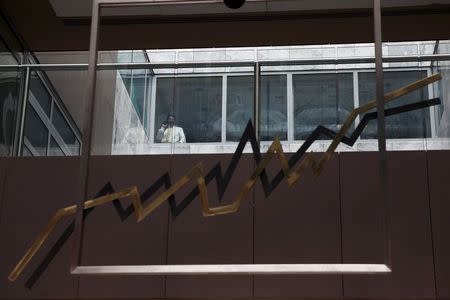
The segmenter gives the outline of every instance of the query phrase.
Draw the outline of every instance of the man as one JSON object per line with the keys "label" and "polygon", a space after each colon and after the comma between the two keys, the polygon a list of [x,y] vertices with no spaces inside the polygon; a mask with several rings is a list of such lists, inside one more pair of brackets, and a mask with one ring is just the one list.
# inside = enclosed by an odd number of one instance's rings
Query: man
{"label": "man", "polygon": [[158,130],[156,139],[162,143],[184,143],[187,141],[186,140],[183,129],[181,127],[175,126],[175,117],[173,114],[169,114],[166,122],[162,123],[161,128]]}

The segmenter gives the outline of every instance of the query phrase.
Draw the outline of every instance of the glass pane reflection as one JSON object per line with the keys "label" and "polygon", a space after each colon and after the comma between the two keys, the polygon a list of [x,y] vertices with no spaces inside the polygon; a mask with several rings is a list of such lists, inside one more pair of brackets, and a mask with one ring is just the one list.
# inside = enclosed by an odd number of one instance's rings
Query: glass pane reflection
{"label": "glass pane reflection", "polygon": [[[385,121],[387,139],[410,138],[421,138],[430,137],[430,111],[427,109],[422,109],[387,117]],[[385,93],[387,93],[418,80],[427,76],[427,71],[390,71],[384,73],[384,85]],[[371,100],[375,99],[375,72],[361,72],[359,75],[359,95],[361,106]],[[396,100],[386,104],[386,108],[395,107],[422,100],[428,99],[428,89],[426,87],[403,96]],[[362,138],[373,139],[377,139],[377,126],[376,122],[369,122],[361,136]]]}
{"label": "glass pane reflection", "polygon": [[50,141],[49,154],[47,155],[52,156],[65,156],[64,152],[61,149],[57,143],[52,136],[51,138],[50,136]]}
{"label": "glass pane reflection", "polygon": [[[334,131],[338,131],[343,122],[354,108],[353,85],[353,77],[352,73],[345,73],[341,74],[303,74],[293,75],[294,109],[294,138],[297,140],[305,140],[318,125],[322,125]],[[325,136],[320,139],[327,139]]]}
{"label": "glass pane reflection", "polygon": [[[273,140],[276,136],[281,140],[287,140],[287,82],[286,75],[262,75],[260,85],[260,128],[259,132],[261,140]],[[248,121],[253,118],[254,102],[254,76],[228,76],[227,81],[227,121],[226,128],[228,141],[238,141],[242,134]]]}
{"label": "glass pane reflection", "polygon": [[260,125],[259,130],[260,140],[265,141],[272,140],[277,137],[281,140],[287,140],[287,90],[286,85],[287,80],[286,75],[267,75],[261,76],[260,89]]}
{"label": "glass pane reflection", "polygon": [[40,156],[45,156],[47,151],[48,137],[48,131],[44,124],[38,116],[34,109],[28,104],[26,111],[25,128],[24,133],[25,137],[32,147],[35,152]]}
{"label": "glass pane reflection", "polygon": [[59,108],[55,104],[53,111],[52,122],[55,128],[58,132],[66,145],[70,149],[71,155],[75,155],[79,154],[79,148],[80,144],[76,137],[71,128],[62,114]]}
{"label": "glass pane reflection", "polygon": [[7,156],[11,155],[12,149],[14,125],[17,107],[18,83],[18,72],[1,72],[0,75],[0,156]]}
{"label": "glass pane reflection", "polygon": [[156,87],[155,126],[155,142],[165,141],[158,135],[158,130],[164,127],[168,117],[172,113],[175,117],[175,125],[182,128],[185,136],[186,142],[190,143],[199,142],[221,142],[222,84],[222,77],[217,77],[192,77],[170,78],[158,78]]}
{"label": "glass pane reflection", "polygon": [[48,116],[50,116],[52,97],[39,77],[36,72],[33,72],[30,77],[29,88],[31,93],[38,102],[43,110],[46,114]]}

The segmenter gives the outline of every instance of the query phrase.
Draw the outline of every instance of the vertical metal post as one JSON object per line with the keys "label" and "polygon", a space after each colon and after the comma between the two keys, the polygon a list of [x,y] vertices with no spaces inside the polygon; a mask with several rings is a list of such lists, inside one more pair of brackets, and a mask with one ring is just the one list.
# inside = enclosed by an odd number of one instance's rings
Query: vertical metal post
{"label": "vertical metal post", "polygon": [[224,143],[226,142],[226,133],[227,127],[226,129],[227,117],[227,104],[226,106],[227,100],[227,85],[228,85],[227,81],[228,77],[226,75],[222,75],[222,100],[221,105],[222,109],[221,120],[221,142]]}
{"label": "vertical metal post", "polygon": [[91,151],[93,124],[95,105],[95,90],[96,84],[98,36],[99,17],[100,9],[99,0],[94,0],[93,3],[91,26],[89,56],[89,61],[86,92],[84,106],[85,104],[85,112],[83,125],[82,148],[82,152],[80,160],[80,190],[83,192],[79,194],[79,197],[77,203],[77,210],[75,220],[74,240],[73,249],[71,257],[71,271],[73,271],[81,262],[82,239],[83,233],[83,214],[84,202],[88,195],[89,169],[89,163]]}
{"label": "vertical metal post", "polygon": [[[360,106],[359,95],[359,84],[358,86],[359,80],[359,75],[358,71],[353,71],[352,76],[353,74],[353,94],[354,104],[354,108],[356,108]],[[357,126],[359,124],[360,120],[360,116],[358,115],[357,114],[355,121],[355,126]],[[360,138],[361,137],[358,137],[358,141]]]}
{"label": "vertical metal post", "polygon": [[21,156],[23,147],[23,140],[25,121],[27,104],[28,100],[29,91],[30,69],[30,67],[26,67],[25,74],[25,78],[23,88],[21,95],[22,95],[20,109],[19,120],[17,134],[17,141],[15,155],[20,156]]}
{"label": "vertical metal post", "polygon": [[386,145],[385,132],[385,107],[384,90],[383,69],[382,46],[381,6],[381,0],[374,0],[373,14],[374,20],[375,59],[376,77],[376,92],[377,112],[378,116],[377,121],[378,145],[379,155],[381,195],[384,206],[384,211],[385,215],[384,220],[384,255],[387,267],[391,268],[391,252],[390,229],[390,207],[388,198],[387,165]]}
{"label": "vertical metal post", "polygon": [[259,62],[255,62],[254,69],[254,103],[253,120],[255,131],[256,140],[259,142],[259,138],[260,134],[259,129],[260,125],[259,123],[260,119],[259,115],[260,109],[259,110],[260,98],[260,85],[261,73],[260,75],[261,70]]}
{"label": "vertical metal post", "polygon": [[294,105],[295,107],[294,101],[293,80],[293,75],[290,71],[287,74],[287,138],[289,143],[291,143],[295,140],[294,119]]}
{"label": "vertical metal post", "polygon": [[156,126],[155,122],[155,118],[153,117],[155,114],[155,110],[156,102],[155,104],[156,98],[156,75],[152,75],[151,82],[151,89],[149,101],[150,101],[150,107],[149,111],[150,115],[148,119],[149,120],[149,141],[151,145],[152,144],[156,141],[154,141],[155,133],[155,126]]}

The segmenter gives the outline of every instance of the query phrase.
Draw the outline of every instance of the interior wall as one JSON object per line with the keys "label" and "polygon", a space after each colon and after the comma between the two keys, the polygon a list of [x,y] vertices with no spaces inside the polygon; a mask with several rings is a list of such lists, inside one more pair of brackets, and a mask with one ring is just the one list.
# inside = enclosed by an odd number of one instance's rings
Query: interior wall
{"label": "interior wall", "polygon": [[[44,157],[40,158],[3,158],[0,162],[1,169],[6,175],[1,209],[0,236],[2,243],[2,263],[0,267],[0,299],[203,299],[313,299],[448,299],[450,278],[448,196],[446,175],[450,167],[450,151],[430,151],[426,152],[388,152],[389,190],[391,222],[392,273],[383,275],[187,276],[93,276],[78,278],[69,274],[69,257],[71,246],[70,217],[59,224],[19,279],[14,284],[6,280],[8,274],[41,229],[57,209],[75,203],[78,191],[79,158]],[[206,218],[202,216],[198,197],[189,196],[196,185],[192,183],[175,194],[176,210],[164,204],[142,222],[137,223],[129,199],[99,207],[86,214],[83,253],[83,264],[165,264],[216,263],[298,263],[383,262],[382,203],[378,186],[378,154],[368,152],[350,153],[344,152],[333,156],[321,176],[316,178],[308,171],[292,189],[283,181],[266,197],[260,180],[237,214]],[[89,190],[90,197],[136,185],[146,205],[194,165],[202,161],[207,177],[209,201],[215,205],[229,203],[241,188],[243,179],[249,176],[255,165],[253,157],[249,154],[242,157],[221,201],[216,175],[225,173],[233,155],[120,156],[91,158]],[[267,169],[270,181],[279,170],[279,164],[274,159]]]}

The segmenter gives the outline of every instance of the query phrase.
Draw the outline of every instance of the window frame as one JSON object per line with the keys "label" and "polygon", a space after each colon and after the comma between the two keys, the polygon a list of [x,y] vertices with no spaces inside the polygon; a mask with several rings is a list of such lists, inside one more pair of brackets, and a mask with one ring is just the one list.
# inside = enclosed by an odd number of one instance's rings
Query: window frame
{"label": "window frame", "polygon": [[[48,116],[30,89],[26,100],[28,105],[32,107],[48,131],[46,154],[49,157],[49,153],[52,136],[60,148],[66,156],[76,156],[81,154],[81,150],[82,144],[81,139],[81,135],[73,120],[69,116],[59,97],[52,87],[48,80],[42,71],[35,70],[33,71],[37,76],[37,77],[41,82],[46,91],[51,97],[50,115]],[[53,113],[56,105],[67,124],[73,133],[80,146],[78,153],[72,154],[69,148],[59,133],[57,129],[53,124]],[[36,153],[26,137],[24,132],[23,142],[33,155],[37,156]],[[29,63],[34,63],[33,59],[29,57]],[[22,153],[20,153],[21,157]]]}
{"label": "window frame", "polygon": [[[351,74],[353,81],[353,109],[360,105],[359,92],[359,74],[362,72],[374,72],[374,69],[369,67],[364,67],[360,68],[329,69],[317,70],[269,70],[261,72],[261,76],[270,75],[286,75],[287,107],[287,139],[280,141],[287,152],[291,152],[305,141],[294,139],[294,112],[293,75],[300,75],[329,74]],[[254,76],[253,71],[235,71],[231,72],[221,71],[219,72],[187,73],[155,74],[151,75],[151,88],[148,94],[145,102],[149,102],[150,109],[147,112],[147,121],[144,126],[149,128],[149,132],[154,132],[155,125],[156,83],[158,78],[196,77],[215,76],[222,76],[222,125],[221,134],[222,138],[220,142],[207,142],[197,143],[193,142],[187,143],[188,145],[232,146],[238,143],[234,141],[226,141],[227,99],[228,76]],[[432,74],[431,67],[425,66],[409,66],[407,67],[385,67],[383,72],[422,71],[426,71],[428,76]],[[429,109],[431,134],[430,138],[436,137],[436,107],[430,107]],[[389,139],[388,141],[413,141],[423,140],[423,138],[407,138],[403,139]],[[367,139],[359,137],[357,142],[371,143],[375,143],[376,139]],[[432,86],[428,86],[428,95],[430,99],[434,97],[435,93]],[[150,134],[149,147],[159,144],[154,142],[154,135]],[[270,143],[270,141],[260,141],[263,151]],[[355,126],[359,125],[360,117],[358,114],[355,121]],[[346,150],[339,146],[339,151]],[[330,140],[323,140],[324,144]],[[320,145],[317,150],[322,149]],[[191,153],[198,153],[196,151]],[[153,153],[152,150],[149,154]]]}

